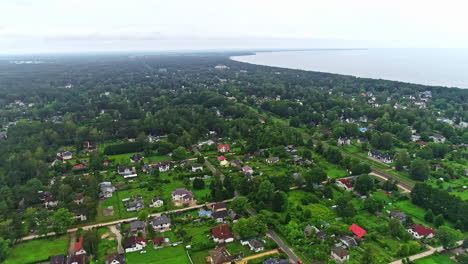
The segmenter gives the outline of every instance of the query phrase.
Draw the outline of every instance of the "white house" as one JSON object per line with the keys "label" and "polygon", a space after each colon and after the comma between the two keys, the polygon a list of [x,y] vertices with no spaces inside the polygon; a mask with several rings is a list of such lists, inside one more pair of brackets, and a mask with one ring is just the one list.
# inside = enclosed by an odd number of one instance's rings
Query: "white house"
{"label": "white house", "polygon": [[204,171],[203,170],[203,165],[199,164],[195,164],[193,165],[192,166],[192,172]]}
{"label": "white house", "polygon": [[407,229],[407,232],[411,234],[414,238],[418,239],[425,238],[430,238],[434,237],[435,233],[434,229],[429,227],[426,228],[426,227],[419,225],[415,225]]}
{"label": "white house", "polygon": [[162,197],[156,197],[152,199],[152,207],[158,208],[164,205],[164,202]]}
{"label": "white house", "polygon": [[148,243],[148,240],[138,237],[129,237],[125,240],[124,244],[125,250],[126,253],[131,252],[139,251],[146,247]]}
{"label": "white house", "polygon": [[345,249],[341,247],[337,247],[333,249],[331,253],[332,258],[333,258],[340,263],[342,263],[345,261],[349,260],[349,252]]}
{"label": "white house", "polygon": [[168,216],[164,215],[162,215],[153,218],[151,223],[153,227],[154,230],[158,232],[163,232],[171,230],[171,220]]}

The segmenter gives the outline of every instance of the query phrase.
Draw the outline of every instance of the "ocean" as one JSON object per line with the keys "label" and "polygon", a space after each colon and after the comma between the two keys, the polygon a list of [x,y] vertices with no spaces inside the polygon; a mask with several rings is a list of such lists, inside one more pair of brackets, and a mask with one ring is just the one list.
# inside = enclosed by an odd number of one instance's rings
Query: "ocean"
{"label": "ocean", "polygon": [[259,52],[254,55],[230,57],[234,60],[253,64],[278,67],[311,71],[326,72],[361,77],[399,81],[427,85],[464,88],[468,88],[468,49],[315,49],[317,50],[297,51]]}

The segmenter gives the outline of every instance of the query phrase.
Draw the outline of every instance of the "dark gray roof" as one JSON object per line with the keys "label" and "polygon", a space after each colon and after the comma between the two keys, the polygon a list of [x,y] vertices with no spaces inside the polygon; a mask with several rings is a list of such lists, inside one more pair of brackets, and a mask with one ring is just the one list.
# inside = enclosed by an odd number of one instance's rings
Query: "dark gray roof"
{"label": "dark gray roof", "polygon": [[251,239],[250,241],[249,239],[249,244],[254,248],[259,249],[257,248],[262,248],[264,246],[263,242],[257,239]]}
{"label": "dark gray roof", "polygon": [[164,215],[160,215],[162,216],[155,217],[153,218],[152,223],[155,226],[160,225],[169,224],[171,223],[171,219],[168,216]]}
{"label": "dark gray roof", "polygon": [[141,221],[138,220],[131,222],[130,227],[131,225],[131,230],[140,229],[144,229],[146,225],[144,221]]}

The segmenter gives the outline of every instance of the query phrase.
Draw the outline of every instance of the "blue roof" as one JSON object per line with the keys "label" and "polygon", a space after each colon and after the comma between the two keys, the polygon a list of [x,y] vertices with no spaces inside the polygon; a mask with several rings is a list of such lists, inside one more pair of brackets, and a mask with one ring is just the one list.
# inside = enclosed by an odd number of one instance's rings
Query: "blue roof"
{"label": "blue roof", "polygon": [[212,214],[212,211],[199,211],[198,214],[200,216],[207,216]]}
{"label": "blue roof", "polygon": [[369,129],[365,128],[359,128],[360,131],[363,132],[367,131]]}

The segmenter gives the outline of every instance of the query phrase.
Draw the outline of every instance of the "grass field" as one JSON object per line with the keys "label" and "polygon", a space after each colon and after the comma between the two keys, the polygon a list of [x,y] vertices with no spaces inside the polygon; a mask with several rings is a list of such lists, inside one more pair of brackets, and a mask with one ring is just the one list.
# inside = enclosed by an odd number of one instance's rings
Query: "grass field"
{"label": "grass field", "polygon": [[[415,223],[422,224],[430,226],[433,226],[433,224],[429,223],[424,220],[424,216],[426,212],[426,210],[418,206],[413,204],[410,200],[404,200],[406,201],[401,201],[394,204],[392,206],[399,208],[408,214],[412,215],[415,222]],[[445,225],[450,226],[452,226],[452,223],[448,222],[449,221],[444,220]]]}
{"label": "grass field", "polygon": [[2,263],[7,264],[15,264],[34,263],[49,260],[50,256],[62,254],[66,254],[68,246],[69,238],[65,234],[65,236],[32,240],[15,246],[11,249],[7,259]]}
{"label": "grass field", "polygon": [[458,263],[454,261],[449,258],[448,256],[444,255],[430,255],[432,256],[425,257],[414,261],[413,263],[418,264],[455,264]]}
{"label": "grass field", "polygon": [[143,249],[148,253],[144,254],[140,254],[140,252],[135,252],[127,253],[126,256],[128,264],[139,264],[143,263],[148,264],[191,264],[183,246],[181,245],[174,247],[168,247],[157,249],[155,249],[150,245]]}

